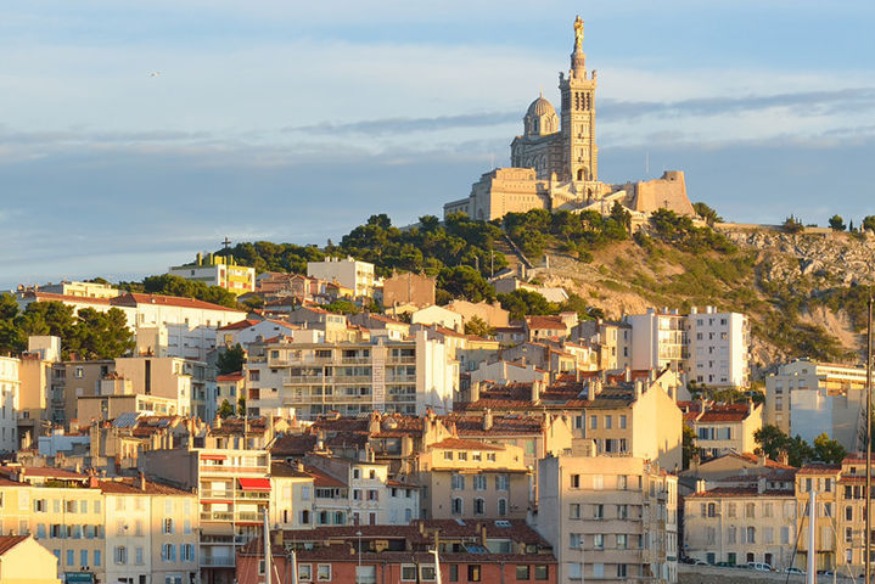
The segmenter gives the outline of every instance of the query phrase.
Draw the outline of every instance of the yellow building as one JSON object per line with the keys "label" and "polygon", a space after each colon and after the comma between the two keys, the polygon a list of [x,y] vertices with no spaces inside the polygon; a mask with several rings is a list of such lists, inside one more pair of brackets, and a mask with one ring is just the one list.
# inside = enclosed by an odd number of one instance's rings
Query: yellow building
{"label": "yellow building", "polygon": [[418,458],[418,475],[424,488],[423,503],[424,519],[526,518],[529,508],[532,472],[526,465],[522,447],[494,444],[455,438],[448,438],[428,447]]}
{"label": "yellow building", "polygon": [[57,559],[30,536],[13,536],[0,536],[0,581],[4,584],[60,584],[61,580],[57,578]]}
{"label": "yellow building", "polygon": [[210,253],[206,258],[199,252],[195,263],[172,267],[168,270],[168,274],[178,276],[188,280],[199,281],[209,286],[218,286],[226,289],[238,296],[255,290],[255,268],[237,265],[232,256],[216,256]]}

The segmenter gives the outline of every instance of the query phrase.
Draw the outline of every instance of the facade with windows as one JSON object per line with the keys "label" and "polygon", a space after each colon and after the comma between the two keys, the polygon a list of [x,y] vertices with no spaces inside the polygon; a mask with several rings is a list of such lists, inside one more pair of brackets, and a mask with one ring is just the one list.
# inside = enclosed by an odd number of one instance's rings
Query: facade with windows
{"label": "facade with windows", "polygon": [[801,558],[794,558],[798,521],[797,502],[792,482],[777,481],[765,475],[755,485],[722,486],[708,490],[704,490],[704,481],[700,481],[699,490],[686,498],[684,516],[684,551],[689,558],[706,561],[710,564],[725,562],[733,566],[741,566],[749,562],[763,562],[779,570],[794,566],[806,568]]}
{"label": "facade with windows", "polygon": [[540,462],[539,479],[540,498],[535,528],[552,544],[558,559],[558,581],[565,582],[577,580],[677,582],[678,525],[677,520],[677,477],[660,470],[658,466],[640,458],[597,456],[550,456]]}
{"label": "facade with windows", "polygon": [[421,518],[428,519],[526,518],[528,510],[533,488],[532,471],[525,463],[523,447],[503,444],[495,444],[455,438],[448,438],[428,447],[418,460],[418,476],[424,491]]}
{"label": "facade with windows", "polygon": [[762,427],[762,404],[749,402],[740,404],[706,404],[701,412],[697,413],[689,423],[696,435],[696,445],[702,457],[710,457],[732,452],[744,453],[753,451],[759,447],[753,435]]}
{"label": "facade with windows", "polygon": [[18,450],[19,446],[17,430],[18,426],[20,387],[20,359],[0,356],[0,451],[12,452]]}
{"label": "facade with windows", "polygon": [[252,415],[281,415],[293,407],[299,419],[312,420],[322,414],[333,412],[353,416],[373,411],[422,415],[428,407],[440,413],[451,409],[459,385],[459,364],[448,353],[446,345],[438,340],[428,338],[425,331],[419,331],[413,339],[396,341],[379,338],[372,342],[340,343],[305,343],[281,342],[266,345],[264,359],[255,359],[247,365],[247,407]]}
{"label": "facade with windows", "polygon": [[409,526],[372,526],[326,527],[309,530],[272,531],[271,564],[266,566],[261,542],[252,542],[239,552],[237,564],[237,582],[254,582],[263,580],[265,571],[270,568],[274,580],[293,581],[291,576],[293,552],[298,582],[302,584],[325,582],[358,584],[452,582],[464,583],[491,582],[510,584],[539,582],[549,584],[558,583],[556,560],[548,543],[522,520],[469,521],[465,520],[419,521]]}

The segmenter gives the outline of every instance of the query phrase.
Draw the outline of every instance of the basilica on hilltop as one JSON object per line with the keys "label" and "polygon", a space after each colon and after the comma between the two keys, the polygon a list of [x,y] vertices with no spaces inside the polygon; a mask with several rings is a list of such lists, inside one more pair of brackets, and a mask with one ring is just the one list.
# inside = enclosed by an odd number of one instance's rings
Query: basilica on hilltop
{"label": "basilica on hilltop", "polygon": [[468,197],[444,205],[444,216],[456,212],[462,212],[476,219],[491,220],[512,212],[520,213],[535,209],[579,211],[589,209],[608,214],[616,201],[641,218],[660,208],[666,208],[684,215],[695,215],[687,194],[682,171],[668,171],[659,179],[616,185],[601,182],[598,177],[598,148],[596,142],[596,104],[597,72],[586,70],[586,56],[583,50],[583,22],[578,15],[574,23],[574,42],[569,72],[559,74],[560,114],[542,94],[529,107],[523,119],[523,135],[515,137],[511,144],[511,167],[495,169],[485,174],[474,184]]}

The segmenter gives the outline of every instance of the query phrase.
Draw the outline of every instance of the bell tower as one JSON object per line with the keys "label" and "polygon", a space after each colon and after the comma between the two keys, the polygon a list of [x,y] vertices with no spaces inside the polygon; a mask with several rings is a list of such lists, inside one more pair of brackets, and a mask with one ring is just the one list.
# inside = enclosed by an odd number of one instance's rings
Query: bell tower
{"label": "bell tower", "polygon": [[595,136],[595,125],[596,111],[595,106],[596,70],[589,76],[586,69],[585,54],[582,47],[583,39],[583,22],[578,15],[574,22],[574,32],[575,38],[573,51],[570,57],[571,67],[567,75],[560,73],[559,80],[559,87],[561,94],[561,131],[563,147],[563,156],[562,172],[558,178],[562,181],[570,181],[584,193],[588,190],[585,184],[598,181],[598,152]]}

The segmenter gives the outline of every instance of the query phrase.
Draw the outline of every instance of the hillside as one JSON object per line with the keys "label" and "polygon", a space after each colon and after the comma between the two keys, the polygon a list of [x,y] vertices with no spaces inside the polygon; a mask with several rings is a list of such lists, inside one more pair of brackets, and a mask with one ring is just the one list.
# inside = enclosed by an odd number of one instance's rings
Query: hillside
{"label": "hillside", "polygon": [[584,263],[554,248],[547,251],[531,275],[546,284],[567,286],[611,319],[626,313],[640,312],[649,307],[687,308],[708,305],[749,314],[752,329],[754,366],[760,369],[782,359],[804,356],[831,361],[858,362],[865,339],[867,285],[875,281],[875,236],[811,228],[796,234],[786,233],[779,228],[717,224],[715,231],[734,245],[721,252],[707,246],[685,250],[651,232],[651,236],[622,241],[592,251],[592,261]]}

